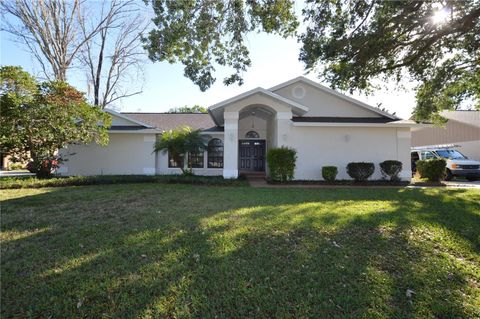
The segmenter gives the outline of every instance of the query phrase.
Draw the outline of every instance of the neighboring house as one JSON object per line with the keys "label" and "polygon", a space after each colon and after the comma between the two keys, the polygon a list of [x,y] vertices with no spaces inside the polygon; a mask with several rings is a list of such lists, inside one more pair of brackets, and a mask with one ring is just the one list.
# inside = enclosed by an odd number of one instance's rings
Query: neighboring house
{"label": "neighboring house", "polygon": [[371,179],[381,179],[379,163],[385,160],[398,160],[404,163],[400,178],[407,180],[411,178],[410,155],[411,128],[417,123],[407,120],[402,120],[390,114],[334,91],[304,77],[298,77],[269,89],[257,88],[211,106],[208,114],[132,113],[118,113],[111,111],[113,122],[110,132],[110,141],[107,147],[95,145],[73,145],[62,151],[63,154],[74,154],[58,171],[66,175],[127,174],[176,174],[180,173],[166,153],[153,153],[154,144],[162,132],[182,126],[189,126],[195,129],[202,129],[210,138],[208,150],[199,154],[193,154],[194,173],[200,175],[222,175],[226,178],[236,178],[241,172],[262,171],[268,170],[266,163],[266,151],[271,148],[285,146],[296,148],[298,158],[296,163],[295,180],[321,180],[321,167],[327,165],[336,165],[339,171],[338,179],[350,179],[345,170],[348,162],[375,162],[376,170]]}
{"label": "neighboring house", "polygon": [[417,147],[425,146],[446,145],[450,144],[455,145],[455,148],[471,159],[480,160],[480,111],[445,111],[440,114],[448,120],[444,127],[415,128],[412,132],[412,146]]}

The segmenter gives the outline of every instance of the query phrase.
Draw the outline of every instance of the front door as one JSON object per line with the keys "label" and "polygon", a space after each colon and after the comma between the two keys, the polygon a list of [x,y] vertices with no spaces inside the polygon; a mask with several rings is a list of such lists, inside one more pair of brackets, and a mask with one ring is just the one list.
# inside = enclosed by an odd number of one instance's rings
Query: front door
{"label": "front door", "polygon": [[265,140],[239,140],[239,171],[265,171]]}

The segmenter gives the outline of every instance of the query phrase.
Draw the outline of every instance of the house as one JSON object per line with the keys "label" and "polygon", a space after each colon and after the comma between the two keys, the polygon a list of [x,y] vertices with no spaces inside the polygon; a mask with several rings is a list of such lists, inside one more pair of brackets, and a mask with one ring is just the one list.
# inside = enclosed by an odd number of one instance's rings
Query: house
{"label": "house", "polygon": [[451,144],[458,150],[469,158],[480,161],[480,111],[468,110],[460,110],[458,111],[445,111],[440,114],[448,120],[444,127],[420,127],[412,130],[412,146],[416,147],[440,145],[446,145]]}
{"label": "house", "polygon": [[70,158],[58,171],[65,175],[130,174],[179,174],[180,170],[166,153],[153,153],[153,145],[162,132],[182,126],[189,126],[195,129],[201,129],[209,138],[208,150],[191,156],[194,173],[198,175],[222,175],[226,178],[237,178],[241,172],[263,172],[267,170],[266,153],[268,149],[283,146],[291,147],[297,150],[295,180],[321,180],[321,166],[334,165],[339,169],[338,179],[349,179],[345,169],[349,162],[374,162],[377,168],[371,179],[381,179],[379,163],[385,160],[400,160],[404,165],[399,177],[408,181],[411,176],[410,158],[411,130],[416,124],[412,121],[400,119],[393,115],[339,93],[304,77],[298,77],[269,89],[257,88],[208,107],[208,114],[128,113],[109,112],[113,116],[109,146],[87,145],[72,145],[61,151]]}

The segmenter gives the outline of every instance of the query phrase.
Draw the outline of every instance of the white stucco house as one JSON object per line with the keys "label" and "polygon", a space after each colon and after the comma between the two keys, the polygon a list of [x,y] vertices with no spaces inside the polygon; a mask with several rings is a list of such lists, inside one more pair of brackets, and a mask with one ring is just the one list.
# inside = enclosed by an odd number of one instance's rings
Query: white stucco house
{"label": "white stucco house", "polygon": [[153,152],[154,142],[161,136],[162,132],[182,126],[189,126],[195,129],[200,129],[210,138],[208,150],[201,154],[193,154],[191,159],[194,164],[194,173],[198,175],[221,175],[227,178],[235,178],[244,172],[263,172],[269,169],[266,164],[266,151],[271,148],[285,146],[296,149],[298,158],[294,178],[298,180],[321,180],[321,166],[334,165],[339,169],[338,179],[350,179],[345,170],[348,162],[375,162],[376,170],[371,179],[379,179],[381,175],[378,164],[385,160],[400,160],[403,164],[402,179],[407,180],[411,178],[410,150],[411,142],[411,129],[416,126],[415,122],[402,119],[332,90],[304,77],[298,77],[269,89],[257,88],[210,106],[207,114],[137,113],[120,113],[109,111],[113,118],[108,146],[88,145],[72,145],[60,152],[69,158],[58,171],[64,175],[139,174],[179,174],[180,170],[166,154]]}

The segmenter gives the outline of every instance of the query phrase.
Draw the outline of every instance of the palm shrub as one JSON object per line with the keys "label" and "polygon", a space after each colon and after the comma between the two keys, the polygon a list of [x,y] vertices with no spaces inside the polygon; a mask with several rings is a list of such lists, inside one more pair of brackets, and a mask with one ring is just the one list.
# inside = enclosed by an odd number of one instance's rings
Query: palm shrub
{"label": "palm shrub", "polygon": [[426,178],[430,181],[437,182],[441,180],[445,177],[446,169],[446,160],[442,158],[433,158],[435,159],[421,160],[417,161],[416,164],[417,170],[421,178]]}
{"label": "palm shrub", "polygon": [[400,161],[392,160],[387,160],[380,163],[381,172],[384,177],[389,177],[390,181],[398,181],[399,179],[398,174],[401,172],[402,168],[402,164]]}
{"label": "palm shrub", "polygon": [[192,174],[192,163],[189,163],[188,158],[188,154],[193,152],[204,151],[207,147],[208,136],[202,135],[200,130],[192,130],[190,127],[187,126],[177,129],[164,132],[159,140],[155,143],[154,150],[156,152],[161,152],[170,154],[170,155],[177,165],[182,170],[182,174],[187,175]]}
{"label": "palm shrub", "polygon": [[267,160],[269,168],[269,176],[271,180],[280,182],[287,181],[293,179],[297,156],[296,155],[296,150],[291,148],[285,147],[278,148],[274,148],[270,149],[267,153]]}
{"label": "palm shrub", "polygon": [[330,183],[334,182],[338,173],[338,170],[336,166],[323,166],[322,169],[322,176],[324,180]]}
{"label": "palm shrub", "polygon": [[375,168],[374,163],[366,162],[352,162],[347,164],[347,172],[349,176],[355,180],[355,182],[362,182],[367,180],[374,172]]}

